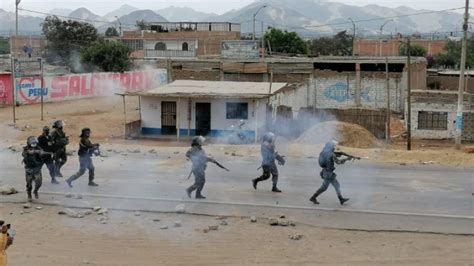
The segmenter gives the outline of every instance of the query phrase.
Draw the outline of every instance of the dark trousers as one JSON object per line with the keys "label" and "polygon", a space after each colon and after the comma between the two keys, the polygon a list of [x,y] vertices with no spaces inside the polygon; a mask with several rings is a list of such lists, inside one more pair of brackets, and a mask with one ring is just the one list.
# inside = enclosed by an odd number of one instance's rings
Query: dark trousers
{"label": "dark trousers", "polygon": [[66,149],[64,148],[57,150],[54,156],[54,162],[57,174],[60,173],[61,168],[66,164],[67,160],[67,158]]}
{"label": "dark trousers", "polygon": [[44,163],[46,166],[49,172],[49,174],[52,180],[55,180],[55,176],[56,170],[54,162],[51,156],[50,155],[46,155],[49,156],[44,158]]}
{"label": "dark trousers", "polygon": [[199,170],[193,170],[193,174],[195,177],[195,179],[194,184],[189,187],[188,190],[192,192],[192,191],[196,190],[196,195],[201,195],[201,192],[205,184],[205,170],[197,169]]}
{"label": "dark trousers", "polygon": [[89,172],[89,182],[91,182],[94,180],[95,176],[95,168],[93,164],[92,158],[89,156],[81,156],[83,157],[79,157],[80,167],[79,171],[68,179],[68,180],[72,182],[80,177],[85,174],[86,170],[90,171]]}
{"label": "dark trousers", "polygon": [[34,192],[36,193],[42,185],[42,177],[41,168],[30,169],[26,168],[28,169],[25,169],[26,189],[28,194],[30,195],[33,189],[33,183],[35,183]]}
{"label": "dark trousers", "polygon": [[275,163],[268,165],[262,165],[262,169],[263,171],[262,175],[258,178],[255,180],[258,182],[266,180],[270,178],[271,175],[272,179],[273,187],[275,187],[277,186],[278,178],[279,172],[278,174],[278,169]]}

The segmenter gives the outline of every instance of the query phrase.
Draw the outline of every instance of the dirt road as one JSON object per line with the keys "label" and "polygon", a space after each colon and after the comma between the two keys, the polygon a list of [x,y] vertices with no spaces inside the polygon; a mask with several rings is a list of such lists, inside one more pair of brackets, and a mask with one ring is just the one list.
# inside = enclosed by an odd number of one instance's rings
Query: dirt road
{"label": "dirt road", "polygon": [[[17,123],[15,128],[12,124],[12,113],[11,108],[0,108],[0,144],[22,146],[29,135],[39,135],[44,125],[51,125],[54,120],[61,119],[66,121],[66,131],[71,137],[71,150],[76,148],[81,128],[90,127],[93,131],[93,139],[105,145],[114,145],[116,149],[125,149],[188,145],[185,143],[166,142],[153,140],[127,141],[123,139],[123,124],[124,120],[122,99],[118,96],[110,96],[106,98],[97,98],[45,104],[45,121],[40,121],[40,105],[34,105],[22,106],[17,109]],[[463,166],[474,166],[474,155],[455,150],[451,146],[445,143],[437,143],[421,141],[413,141],[414,150],[410,152],[405,151],[400,143],[372,149],[360,149],[344,147],[346,151],[365,157],[372,161],[385,162],[397,164],[433,164]],[[321,147],[317,145],[312,145],[289,143],[283,141],[280,146],[287,155],[298,157],[315,156]],[[237,153],[241,155],[258,153],[258,147],[250,145],[241,146],[217,147],[216,152]],[[126,106],[128,122],[139,119],[138,106],[138,100],[133,97],[128,97]]]}
{"label": "dirt road", "polygon": [[[378,233],[358,232],[324,229],[297,224],[293,227],[269,226],[267,220],[260,219],[254,224],[247,219],[231,218],[224,219],[229,225],[221,225],[217,231],[203,232],[209,225],[219,225],[222,221],[214,217],[172,214],[156,214],[110,211],[108,224],[101,224],[96,220],[99,215],[93,214],[81,219],[76,219],[58,215],[59,208],[45,206],[43,210],[30,209],[22,215],[22,205],[2,204],[0,208],[1,217],[12,223],[17,232],[15,243],[8,252],[10,265],[147,265],[314,265],[318,264],[349,265],[466,265],[474,263],[472,250],[474,243],[474,237],[407,233]],[[289,236],[300,234],[304,237],[300,240],[291,240]],[[175,221],[181,221],[181,227],[174,227]],[[169,229],[159,229],[166,225]]]}

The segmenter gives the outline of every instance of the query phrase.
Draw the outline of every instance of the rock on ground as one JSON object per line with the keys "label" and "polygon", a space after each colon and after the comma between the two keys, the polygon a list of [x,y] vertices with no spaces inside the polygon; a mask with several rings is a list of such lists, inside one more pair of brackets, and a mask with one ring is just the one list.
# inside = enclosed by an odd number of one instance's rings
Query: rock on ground
{"label": "rock on ground", "polygon": [[279,224],[279,220],[275,218],[270,218],[269,221],[269,225],[274,226],[280,225]]}
{"label": "rock on ground", "polygon": [[250,218],[250,220],[252,223],[256,223],[257,221],[257,217],[253,216]]}
{"label": "rock on ground", "polygon": [[185,213],[185,204],[178,204],[175,208],[176,213]]}
{"label": "rock on ground", "polygon": [[9,185],[4,185],[0,187],[0,194],[3,195],[10,195],[18,193],[18,191],[13,187]]}

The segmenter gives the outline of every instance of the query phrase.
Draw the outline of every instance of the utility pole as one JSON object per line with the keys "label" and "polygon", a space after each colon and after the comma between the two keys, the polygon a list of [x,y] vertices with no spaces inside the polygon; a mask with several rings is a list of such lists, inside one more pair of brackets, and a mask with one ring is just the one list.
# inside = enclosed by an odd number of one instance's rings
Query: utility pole
{"label": "utility pole", "polygon": [[383,39],[382,41],[383,37],[383,29],[386,24],[392,21],[393,21],[393,19],[389,19],[391,20],[387,20],[384,24],[381,25],[380,30],[379,47],[379,56],[382,57],[382,49]]}
{"label": "utility pole", "polygon": [[257,15],[262,9],[268,7],[265,5],[261,6],[253,15],[253,31],[252,40],[255,40],[256,38],[256,17]]}
{"label": "utility pole", "polygon": [[16,6],[15,11],[15,36],[18,36],[18,5],[20,4],[21,0],[15,0],[15,8]]}
{"label": "utility pole", "polygon": [[352,48],[353,46],[352,51],[352,56],[355,56],[355,49],[356,33],[356,28],[355,23],[352,18],[348,18],[351,22],[353,26],[353,35]]}
{"label": "utility pole", "polygon": [[406,116],[407,122],[407,150],[410,151],[411,149],[411,48],[410,37],[408,37],[407,42],[407,94],[407,118]]}
{"label": "utility pole", "polygon": [[117,20],[119,24],[119,37],[123,36],[122,35],[122,25],[119,17],[117,16],[114,17],[117,19]]}
{"label": "utility pole", "polygon": [[391,107],[390,100],[391,102],[390,95],[389,76],[389,64],[388,57],[386,57],[386,63],[385,61],[386,71],[386,86],[387,94],[386,105],[387,103],[386,116],[387,121],[386,124],[387,125],[386,132],[386,139],[387,143],[390,143],[391,137]]}
{"label": "utility pole", "polygon": [[466,64],[467,42],[468,31],[469,19],[469,0],[466,0],[465,6],[465,10],[463,28],[462,50],[461,55],[461,63],[459,80],[458,95],[458,102],[456,119],[456,123],[455,142],[456,149],[460,149],[462,141],[463,121],[464,88],[465,84],[465,72]]}

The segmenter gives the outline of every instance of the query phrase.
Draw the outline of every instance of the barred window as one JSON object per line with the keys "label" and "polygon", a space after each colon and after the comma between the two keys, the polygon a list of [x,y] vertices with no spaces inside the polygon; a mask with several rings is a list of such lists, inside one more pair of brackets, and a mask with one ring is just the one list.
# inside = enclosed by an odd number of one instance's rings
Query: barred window
{"label": "barred window", "polygon": [[446,112],[437,112],[419,111],[418,114],[418,129],[427,130],[447,130],[448,118],[448,113]]}
{"label": "barred window", "polygon": [[248,103],[226,103],[226,118],[229,119],[248,119]]}
{"label": "barred window", "polygon": [[135,51],[138,50],[143,50],[143,40],[135,39],[124,39],[122,40],[123,44],[124,44],[130,48]]}

